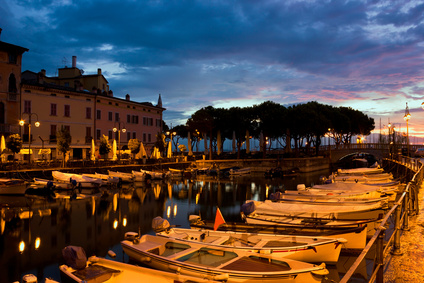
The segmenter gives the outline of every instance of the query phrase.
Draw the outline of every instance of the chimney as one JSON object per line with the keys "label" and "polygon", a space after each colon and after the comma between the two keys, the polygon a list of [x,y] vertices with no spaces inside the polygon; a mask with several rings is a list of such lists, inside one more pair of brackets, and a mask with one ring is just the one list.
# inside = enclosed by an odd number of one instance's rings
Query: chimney
{"label": "chimney", "polygon": [[72,56],[72,68],[76,68],[77,57],[76,56]]}
{"label": "chimney", "polygon": [[126,94],[126,101],[130,101],[130,95],[128,94]]}
{"label": "chimney", "polygon": [[101,68],[98,68],[98,73],[97,71],[98,75],[100,75],[102,74],[102,72]]}
{"label": "chimney", "polygon": [[45,69],[41,69],[40,73],[44,76],[46,76],[46,70]]}

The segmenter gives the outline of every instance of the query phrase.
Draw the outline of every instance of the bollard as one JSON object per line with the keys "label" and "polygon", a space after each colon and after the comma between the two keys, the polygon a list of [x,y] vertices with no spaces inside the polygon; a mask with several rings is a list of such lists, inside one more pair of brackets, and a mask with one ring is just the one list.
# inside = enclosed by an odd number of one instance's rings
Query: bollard
{"label": "bollard", "polygon": [[380,226],[380,232],[377,239],[376,244],[376,257],[375,262],[378,269],[375,282],[379,283],[383,283],[384,281],[384,236],[386,228],[384,226]]}
{"label": "bollard", "polygon": [[410,230],[409,227],[409,207],[408,205],[410,201],[409,195],[410,191],[410,189],[408,189],[403,200],[404,202],[403,206],[404,210],[404,218],[403,229],[404,231],[408,231]]}
{"label": "bollard", "polygon": [[400,238],[400,221],[401,207],[401,203],[397,203],[396,206],[397,204],[395,211],[395,234],[393,248],[391,253],[394,255],[402,255],[401,249]]}

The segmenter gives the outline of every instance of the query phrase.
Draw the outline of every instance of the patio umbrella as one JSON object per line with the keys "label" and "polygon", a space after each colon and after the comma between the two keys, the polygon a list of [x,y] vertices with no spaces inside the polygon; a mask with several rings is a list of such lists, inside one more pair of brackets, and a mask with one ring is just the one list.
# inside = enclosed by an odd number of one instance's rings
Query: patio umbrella
{"label": "patio umbrella", "polygon": [[139,151],[141,155],[142,159],[145,155],[147,158],[147,154],[146,151],[142,142],[140,142],[140,151]]}
{"label": "patio umbrella", "polygon": [[172,156],[172,143],[170,140],[168,143],[167,156],[167,158],[171,158]]}
{"label": "patio umbrella", "polygon": [[91,154],[91,160],[94,161],[95,161],[95,143],[94,139],[92,139]]}
{"label": "patio umbrella", "polygon": [[112,146],[113,158],[111,159],[116,160],[117,160],[117,147],[116,140],[113,140],[113,148]]}
{"label": "patio umbrella", "polygon": [[217,153],[219,156],[222,152],[222,146],[221,133],[218,129],[217,136]]}
{"label": "patio umbrella", "polygon": [[189,149],[188,155],[191,156],[193,155],[191,140],[191,135],[189,131],[188,134],[188,151]]}
{"label": "patio umbrella", "polygon": [[249,132],[250,131],[246,130],[246,152],[247,154],[250,153],[250,137]]}

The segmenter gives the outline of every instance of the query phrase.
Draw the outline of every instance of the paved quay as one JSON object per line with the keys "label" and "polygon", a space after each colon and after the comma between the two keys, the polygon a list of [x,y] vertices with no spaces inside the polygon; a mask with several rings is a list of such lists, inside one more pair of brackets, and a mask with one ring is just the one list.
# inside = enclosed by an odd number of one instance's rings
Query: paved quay
{"label": "paved quay", "polygon": [[424,186],[421,186],[419,194],[419,203],[420,211],[418,215],[410,217],[409,227],[409,231],[403,231],[401,235],[401,255],[393,255],[390,253],[385,259],[384,282],[392,283],[409,282],[424,282],[424,202],[423,195]]}

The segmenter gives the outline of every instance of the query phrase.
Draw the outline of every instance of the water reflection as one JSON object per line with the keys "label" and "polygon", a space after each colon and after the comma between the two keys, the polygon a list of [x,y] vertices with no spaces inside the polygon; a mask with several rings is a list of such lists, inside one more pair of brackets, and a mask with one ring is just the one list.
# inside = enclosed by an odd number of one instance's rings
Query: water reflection
{"label": "water reflection", "polygon": [[[112,249],[118,256],[117,260],[122,260],[122,250],[119,244],[127,231],[139,231],[143,233],[152,233],[151,222],[154,217],[159,216],[167,219],[171,224],[189,228],[188,216],[192,214],[200,215],[205,219],[214,219],[217,205],[227,221],[240,221],[240,206],[248,199],[264,200],[275,190],[294,189],[298,183],[310,184],[319,180],[319,176],[328,172],[319,172],[289,179],[265,179],[261,176],[242,177],[233,179],[223,179],[199,178],[195,180],[182,179],[165,182],[154,182],[148,185],[141,183],[127,185],[119,190],[104,190],[102,194],[81,196],[81,199],[62,198],[54,199],[31,197],[12,197],[0,196],[1,217],[0,234],[0,282],[20,281],[24,274],[31,273],[38,277],[38,282],[44,282],[44,278],[49,277],[60,282],[58,265],[62,263],[61,250],[68,245],[82,246],[88,255],[106,256],[108,250]],[[334,276],[337,282],[338,266]],[[340,263],[345,267],[347,263]]]}

